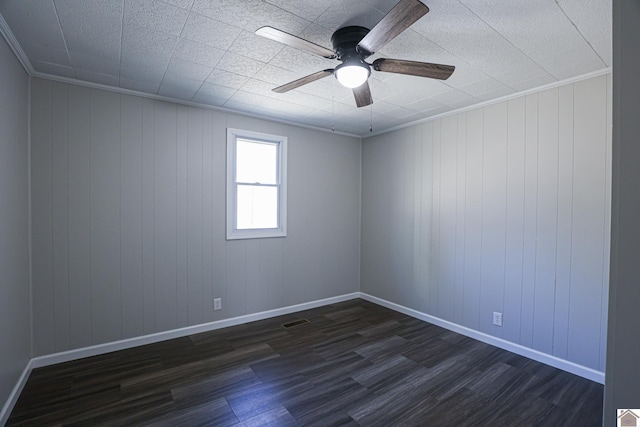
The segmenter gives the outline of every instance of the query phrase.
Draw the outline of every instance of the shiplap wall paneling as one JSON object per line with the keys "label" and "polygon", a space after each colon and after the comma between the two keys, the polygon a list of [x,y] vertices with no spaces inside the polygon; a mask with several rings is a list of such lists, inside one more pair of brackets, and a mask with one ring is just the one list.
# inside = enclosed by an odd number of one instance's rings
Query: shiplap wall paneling
{"label": "shiplap wall paneling", "polygon": [[567,358],[567,351],[569,328],[569,311],[571,278],[573,196],[574,117],[574,85],[568,85],[559,88],[558,111],[559,124],[558,141],[558,201],[557,224],[557,235],[555,281],[555,309],[553,323],[553,344],[554,354],[563,358]]}
{"label": "shiplap wall paneling", "polygon": [[457,213],[456,207],[457,201],[457,183],[458,129],[457,116],[451,116],[441,120],[440,135],[440,188],[439,207],[440,229],[446,238],[441,238],[439,242],[439,256],[438,269],[440,273],[438,277],[440,282],[438,300],[438,306],[441,310],[440,316],[451,319],[455,318],[456,264],[456,255],[457,229],[456,225]]}
{"label": "shiplap wall paneling", "polygon": [[569,314],[568,358],[584,365],[598,367],[600,354],[600,341],[602,324],[600,312],[607,308],[602,299],[602,291],[604,270],[602,261],[606,258],[603,235],[608,239],[609,230],[605,222],[605,210],[610,208],[606,203],[606,143],[607,137],[606,76],[576,83],[574,90],[574,157],[573,178],[574,186],[572,230],[571,295]]}
{"label": "shiplap wall paneling", "polygon": [[[91,96],[90,183],[91,259],[91,298],[93,339],[97,342],[107,342],[120,339],[122,331],[122,316],[120,270],[120,117],[120,95],[92,89]],[[54,245],[59,245],[55,240]]]}
{"label": "shiplap wall paneling", "polygon": [[68,89],[66,85],[55,83],[53,87],[52,126],[51,166],[52,172],[52,240],[57,243],[53,249],[53,269],[55,341],[57,346],[68,349],[69,343],[69,254],[67,198],[67,176],[68,172],[67,153]]}
{"label": "shiplap wall paneling", "polygon": [[482,174],[482,238],[480,300],[480,330],[501,337],[503,328],[493,325],[493,312],[504,312],[504,304],[506,229],[506,203],[507,187],[506,189],[508,141],[507,115],[508,107],[507,103],[499,103],[484,109],[483,126],[484,134]]}
{"label": "shiplap wall paneling", "polygon": [[537,218],[538,208],[537,204],[538,180],[538,115],[539,111],[538,98],[538,93],[525,96],[525,156],[524,217],[523,268],[522,291],[520,307],[520,343],[531,348],[533,344],[534,312],[537,231]]}
{"label": "shiplap wall paneling", "polygon": [[[363,141],[363,255],[376,253],[376,257],[362,256],[363,291],[494,336],[596,369],[603,369],[607,286],[610,192],[610,140],[607,107],[610,77],[602,76],[419,124],[413,159],[401,161],[403,150],[416,134],[405,129]],[[408,165],[416,170],[413,211],[414,237],[412,255],[410,245],[398,245],[388,257],[381,249],[398,239],[398,231],[389,230],[387,223],[404,225],[406,212],[397,206],[411,206],[402,187],[384,184],[388,180],[411,188],[406,171]],[[411,279],[400,273],[406,266],[398,254],[414,260]],[[503,327],[492,325],[492,311],[503,312]]]}
{"label": "shiplap wall paneling", "polygon": [[521,97],[507,102],[507,148],[506,203],[506,223],[504,296],[502,338],[515,342],[520,342],[520,308],[522,300],[524,242],[524,227],[525,205],[524,193],[525,183],[525,99]]}
{"label": "shiplap wall paneling", "polygon": [[415,170],[419,171],[418,180],[416,185],[418,197],[414,210],[416,218],[414,222],[420,225],[416,229],[414,246],[419,250],[414,256],[415,271],[418,276],[414,279],[415,287],[416,307],[426,311],[431,310],[431,271],[433,267],[432,248],[431,242],[432,238],[432,226],[433,214],[431,209],[433,194],[433,164],[431,160],[433,156],[433,123],[429,122],[415,127],[418,133],[414,134],[416,150],[414,166]]}
{"label": "shiplap wall paneling", "polygon": [[[92,345],[91,268],[90,165],[91,116],[91,89],[68,85],[69,98],[68,131],[68,178],[67,191],[69,238],[69,306],[70,339],[69,348],[77,348]],[[38,340],[34,338],[34,354],[47,354],[55,349],[37,349]],[[39,186],[32,181],[32,203],[38,198],[33,193]],[[40,288],[34,282],[33,287],[33,297],[40,293]],[[42,326],[42,322],[34,320],[34,331]],[[40,242],[33,238],[33,249],[40,247]],[[39,218],[32,218],[33,227],[37,226]],[[37,143],[38,139],[32,135],[32,144]],[[34,275],[38,269],[34,264],[33,269]],[[41,84],[46,81],[32,79]],[[32,91],[34,97],[38,95],[38,91]],[[32,128],[39,126],[32,121]],[[32,177],[38,173],[32,169]]]}
{"label": "shiplap wall paneling", "polygon": [[39,292],[33,294],[32,300],[34,324],[34,353],[50,353],[56,351],[55,317],[53,271],[52,188],[52,127],[53,113],[52,109],[53,87],[52,83],[39,80],[32,80],[31,119],[32,123],[31,164],[32,175],[31,179],[32,213],[33,222],[32,227],[32,239],[39,243],[32,246],[32,281],[33,287],[37,287]]}
{"label": "shiplap wall paneling", "polygon": [[[35,78],[32,94],[32,159],[34,306],[34,328],[35,356],[282,307],[357,291],[359,283],[360,205],[360,140],[229,114],[49,81]],[[290,233],[286,238],[225,241],[225,206],[226,130],[227,126],[289,136],[289,205]],[[213,312],[212,298],[223,298],[222,310]]]}
{"label": "shiplap wall paneling", "polygon": [[456,115],[457,123],[457,142],[456,186],[455,238],[455,266],[454,321],[459,324],[463,324],[464,320],[464,306],[459,302],[464,301],[465,287],[465,226],[466,204],[466,173],[467,151],[467,118],[466,114]]}
{"label": "shiplap wall paneling", "polygon": [[144,335],[144,300],[142,259],[143,255],[143,240],[142,236],[143,224],[142,208],[143,204],[143,116],[142,99],[131,96],[122,96],[120,100],[121,104],[121,112],[120,166],[121,170],[120,189],[120,226],[121,248],[120,254],[122,317],[122,337],[127,338]]}
{"label": "shiplap wall paneling", "polygon": [[611,250],[612,208],[612,169],[613,165],[612,152],[612,141],[613,113],[612,109],[613,103],[613,96],[612,77],[610,74],[607,78],[606,87],[607,93],[606,134],[607,142],[606,146],[605,169],[605,207],[604,211],[605,219],[605,224],[602,238],[604,247],[603,252],[602,299],[601,322],[601,334],[600,341],[602,344],[600,348],[599,363],[599,370],[605,372],[606,366],[607,348],[609,293],[609,286]]}
{"label": "shiplap wall paneling", "polygon": [[482,208],[483,204],[482,195],[483,183],[482,179],[484,132],[484,110],[474,110],[466,113],[467,125],[466,182],[466,198],[465,202],[466,210],[464,229],[465,238],[463,250],[465,254],[464,267],[464,282],[463,315],[464,325],[479,331],[480,313],[480,297],[482,270]]}
{"label": "shiplap wall paneling", "polygon": [[155,310],[156,302],[155,279],[155,211],[154,201],[155,185],[155,122],[156,118],[155,111],[155,102],[147,99],[142,99],[142,133],[143,137],[142,154],[142,195],[141,199],[142,205],[142,250],[143,318],[143,330],[145,334],[156,332],[156,314]]}
{"label": "shiplap wall paneling", "polygon": [[537,190],[535,273],[534,297],[533,301],[534,309],[533,339],[532,344],[533,348],[548,354],[553,354],[553,309],[555,302],[556,272],[556,250],[558,243],[557,229],[558,215],[558,138],[559,132],[558,87],[547,91],[540,92],[538,98],[538,153]]}

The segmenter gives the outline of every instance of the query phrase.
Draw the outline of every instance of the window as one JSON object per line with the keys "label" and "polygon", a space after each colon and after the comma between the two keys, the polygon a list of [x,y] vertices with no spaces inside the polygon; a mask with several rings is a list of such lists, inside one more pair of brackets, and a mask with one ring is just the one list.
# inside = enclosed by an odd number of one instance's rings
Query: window
{"label": "window", "polygon": [[265,134],[228,128],[227,133],[227,239],[261,238],[286,236],[286,137]]}

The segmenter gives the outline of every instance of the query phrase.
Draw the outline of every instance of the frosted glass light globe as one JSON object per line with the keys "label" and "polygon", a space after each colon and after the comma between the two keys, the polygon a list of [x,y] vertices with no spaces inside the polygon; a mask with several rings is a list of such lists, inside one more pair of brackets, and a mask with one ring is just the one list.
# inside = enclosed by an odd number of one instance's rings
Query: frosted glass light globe
{"label": "frosted glass light globe", "polygon": [[367,67],[360,65],[345,65],[338,66],[335,70],[335,74],[338,81],[344,86],[348,88],[354,88],[358,87],[364,83],[369,77],[370,71]]}

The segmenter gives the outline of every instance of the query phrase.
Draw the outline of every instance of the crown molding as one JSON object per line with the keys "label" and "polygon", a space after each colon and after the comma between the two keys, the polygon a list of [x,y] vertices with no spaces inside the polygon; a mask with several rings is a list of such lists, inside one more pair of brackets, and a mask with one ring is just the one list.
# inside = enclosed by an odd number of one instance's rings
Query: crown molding
{"label": "crown molding", "polygon": [[34,69],[31,63],[26,54],[18,42],[13,33],[9,27],[3,16],[0,13],[0,32],[12,50],[26,72],[30,76],[34,74]]}

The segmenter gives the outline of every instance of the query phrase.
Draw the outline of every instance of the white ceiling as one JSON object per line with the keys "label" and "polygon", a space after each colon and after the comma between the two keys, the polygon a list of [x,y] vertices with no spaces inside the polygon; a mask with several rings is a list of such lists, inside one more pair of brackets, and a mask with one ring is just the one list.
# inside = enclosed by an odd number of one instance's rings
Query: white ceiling
{"label": "white ceiling", "polygon": [[273,93],[272,88],[320,70],[333,67],[339,63],[299,51],[253,34],[258,27],[269,25],[329,48],[331,33],[344,25],[359,25],[371,28],[397,3],[391,0],[0,0],[0,11],[37,75],[59,76],[279,119],[357,135],[368,135],[371,120],[375,132],[533,88],[611,67],[611,0],[423,0],[431,11],[370,59],[387,57],[455,65],[457,70],[446,82],[374,71],[370,83],[374,105],[357,109],[351,92],[329,77],[284,94]]}

